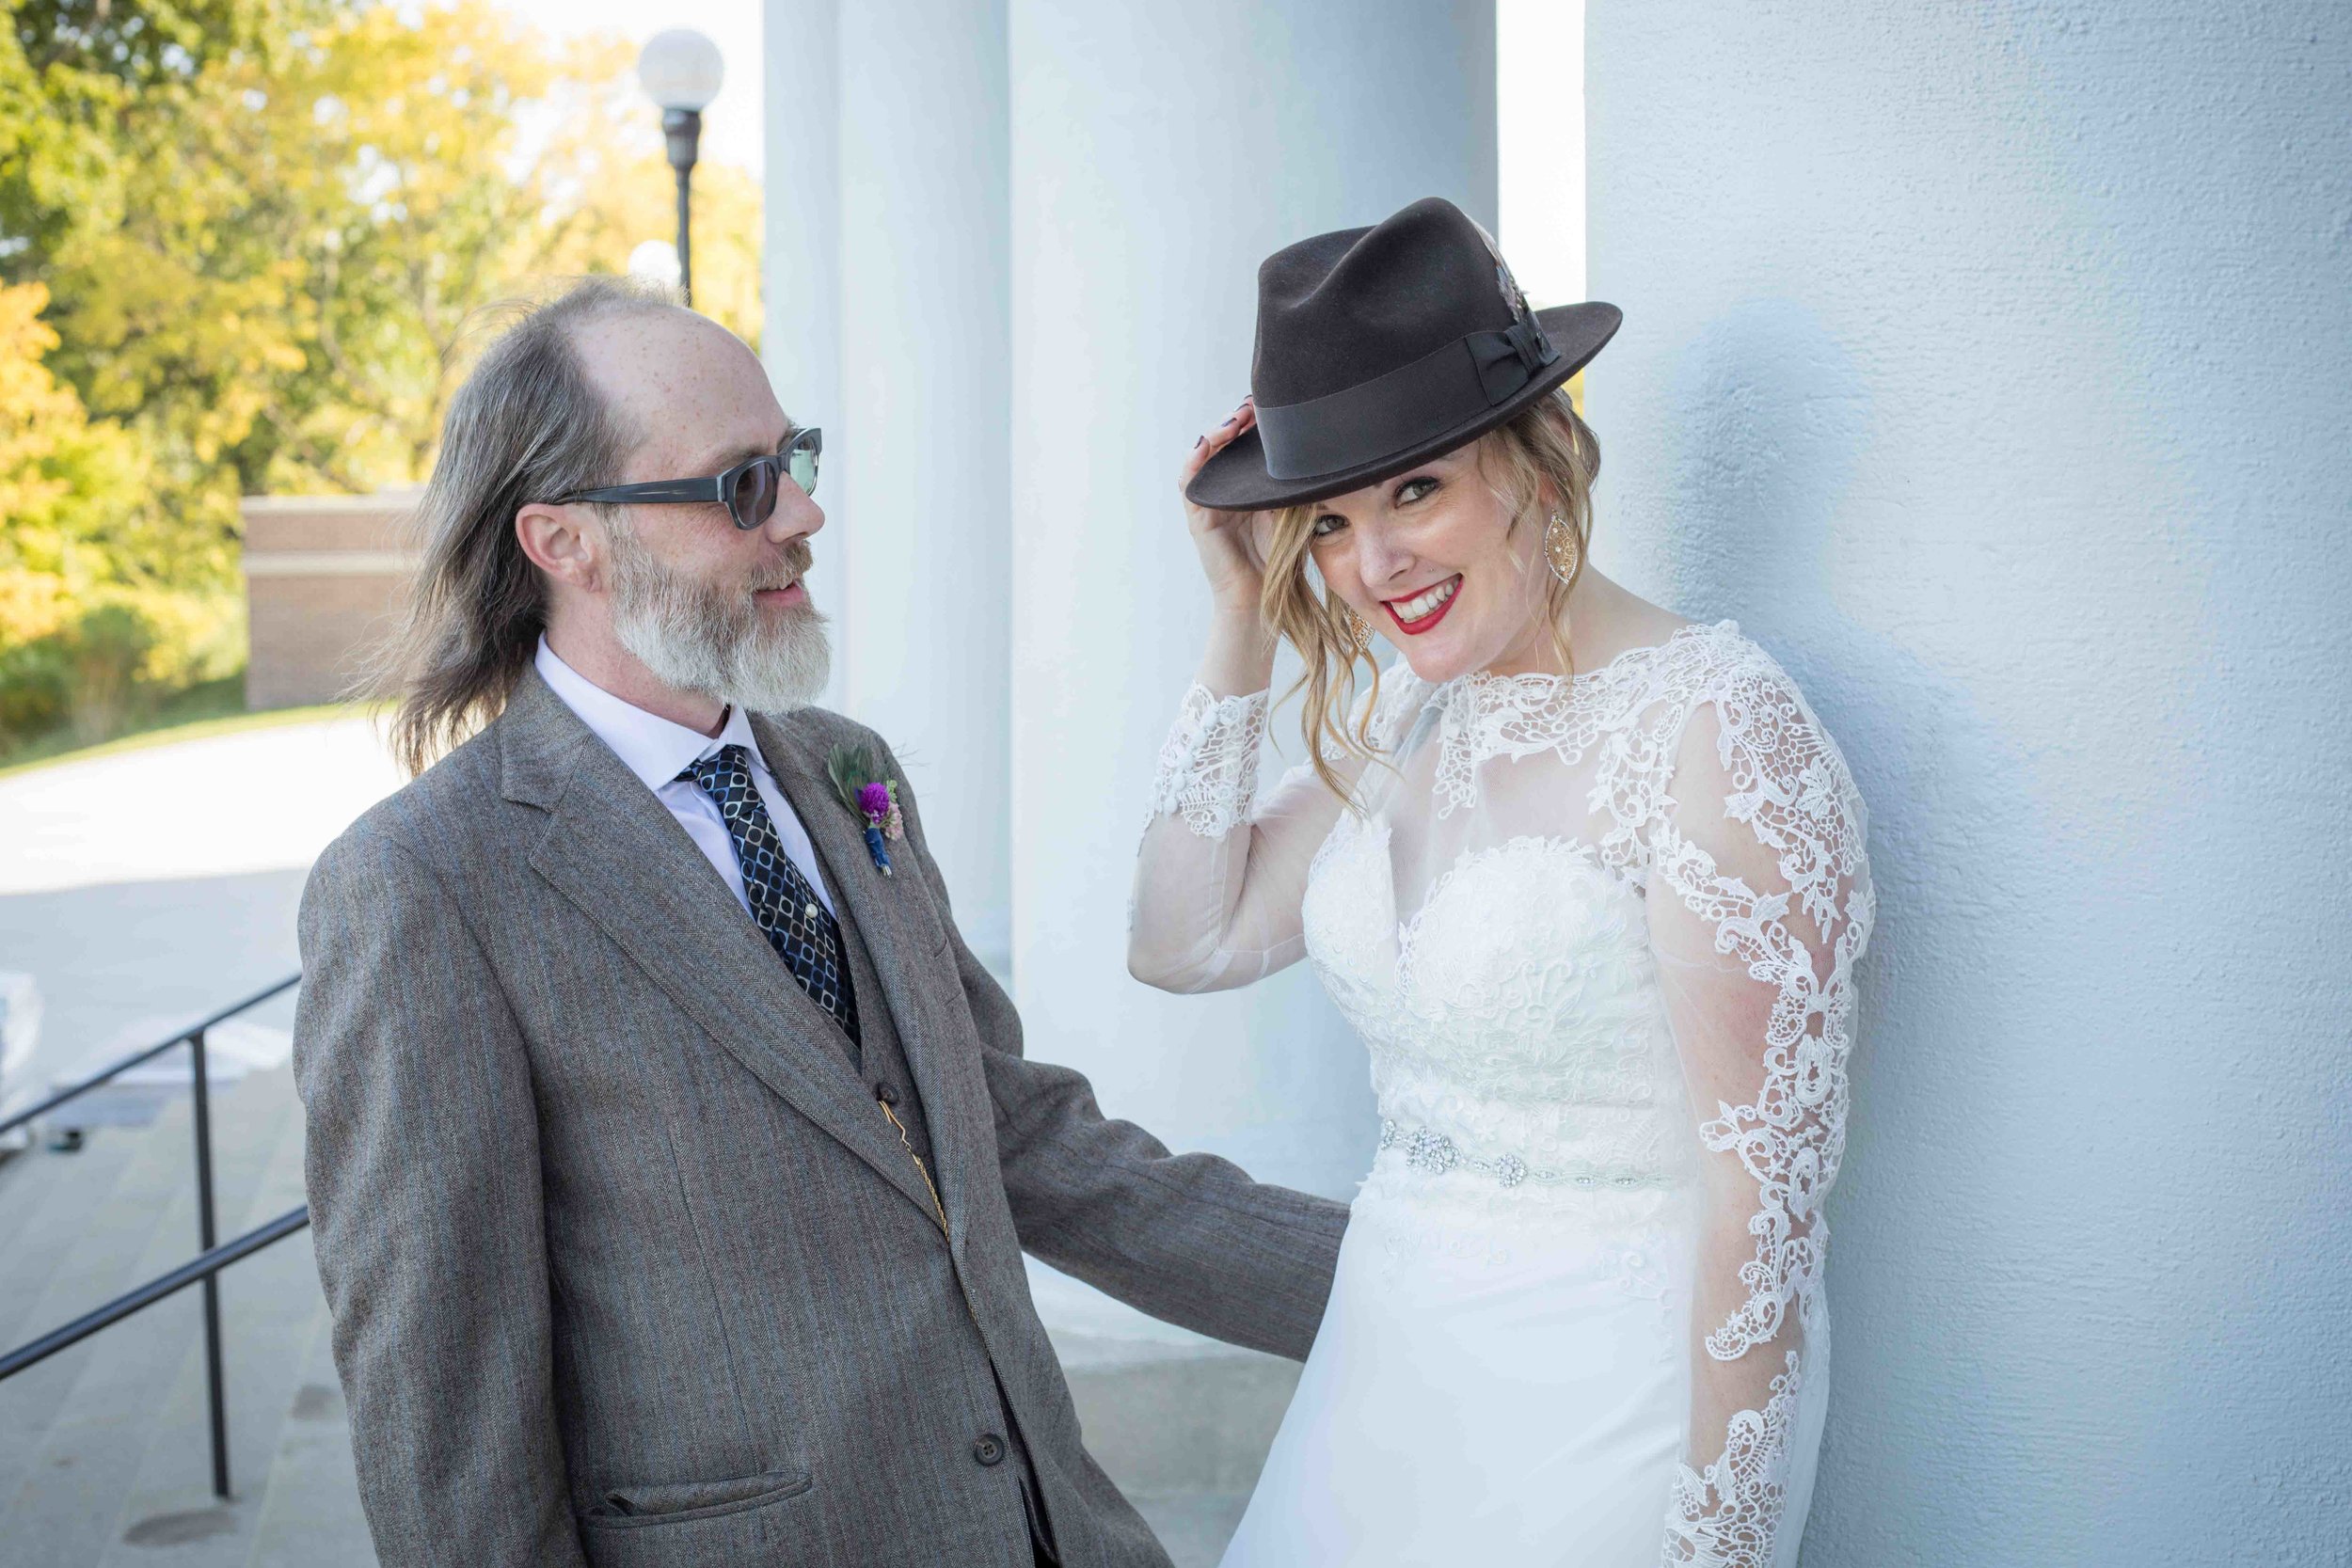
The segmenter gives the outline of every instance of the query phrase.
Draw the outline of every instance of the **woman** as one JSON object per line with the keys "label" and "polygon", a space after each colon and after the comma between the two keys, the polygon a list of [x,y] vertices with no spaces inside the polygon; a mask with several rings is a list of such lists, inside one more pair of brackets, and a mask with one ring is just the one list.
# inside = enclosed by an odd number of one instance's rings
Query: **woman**
{"label": "woman", "polygon": [[[1586,563],[1597,447],[1564,388],[1618,325],[1605,304],[1530,311],[1483,230],[1434,198],[1373,227],[1307,239],[1263,263],[1252,400],[1198,445],[1184,473],[1193,532],[1216,606],[1209,647],[1164,752],[1137,874],[1130,967],[1171,991],[1244,986],[1305,956],[1368,1046],[1384,1121],[1317,1340],[1226,1564],[1337,1563],[1793,1564],[1809,1496],[1828,1384],[1821,1204],[1842,1153],[1853,968],[1872,921],[1863,808],[1841,757],[1783,671],[1729,621],[1694,626],[1632,595]],[[1301,654],[1308,762],[1254,800],[1275,633]],[[1384,672],[1368,657],[1375,632],[1403,655]]]}

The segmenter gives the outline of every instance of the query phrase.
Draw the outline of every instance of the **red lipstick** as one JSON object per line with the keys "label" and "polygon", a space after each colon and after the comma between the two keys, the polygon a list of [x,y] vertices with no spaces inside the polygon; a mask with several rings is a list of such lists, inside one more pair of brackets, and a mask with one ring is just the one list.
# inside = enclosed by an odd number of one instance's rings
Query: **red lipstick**
{"label": "red lipstick", "polygon": [[1436,626],[1444,617],[1460,596],[1462,580],[1458,573],[1451,581],[1454,585],[1453,592],[1432,610],[1416,620],[1408,621],[1401,616],[1396,608],[1397,601],[1384,600],[1383,605],[1401,632],[1408,636],[1423,634]]}

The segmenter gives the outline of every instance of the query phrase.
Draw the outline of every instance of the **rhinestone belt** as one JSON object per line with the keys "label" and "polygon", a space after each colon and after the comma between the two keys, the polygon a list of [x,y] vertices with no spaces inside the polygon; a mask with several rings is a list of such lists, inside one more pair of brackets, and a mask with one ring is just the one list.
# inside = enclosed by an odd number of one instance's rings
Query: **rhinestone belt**
{"label": "rhinestone belt", "polygon": [[1474,1156],[1466,1152],[1448,1135],[1424,1128],[1409,1128],[1384,1117],[1378,1147],[1382,1151],[1402,1146],[1408,1167],[1435,1175],[1461,1168],[1492,1176],[1507,1190],[1528,1181],[1589,1189],[1606,1187],[1625,1189],[1664,1186],[1663,1177],[1621,1174],[1606,1176],[1588,1171],[1568,1171],[1533,1165],[1516,1155]]}

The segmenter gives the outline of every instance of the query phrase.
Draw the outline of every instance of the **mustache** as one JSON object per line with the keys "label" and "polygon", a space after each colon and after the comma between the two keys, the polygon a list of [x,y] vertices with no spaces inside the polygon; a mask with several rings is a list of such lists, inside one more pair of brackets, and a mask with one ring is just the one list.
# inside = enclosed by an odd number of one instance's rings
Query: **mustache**
{"label": "mustache", "polygon": [[754,584],[755,592],[784,588],[803,578],[813,563],[813,552],[805,540],[796,538],[788,544],[783,561],[773,573],[765,576]]}

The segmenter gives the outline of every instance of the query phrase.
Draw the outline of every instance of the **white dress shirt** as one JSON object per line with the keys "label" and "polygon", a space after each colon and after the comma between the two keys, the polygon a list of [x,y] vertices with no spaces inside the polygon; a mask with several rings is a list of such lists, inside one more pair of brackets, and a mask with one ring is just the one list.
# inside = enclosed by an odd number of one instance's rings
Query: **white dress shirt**
{"label": "white dress shirt", "polygon": [[769,770],[741,707],[729,706],[722,732],[714,738],[635,706],[596,686],[555,656],[543,635],[534,658],[536,671],[560,698],[656,796],[718,872],[748,914],[750,906],[732,841],[718,806],[698,784],[676,776],[689,766],[731,745],[744,747],[755,784],[784,850],[831,913],[834,910],[806,830]]}

